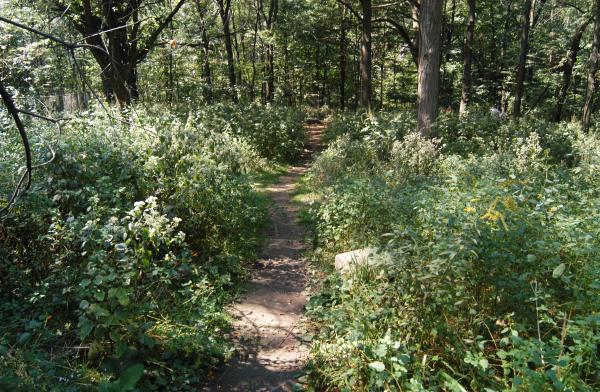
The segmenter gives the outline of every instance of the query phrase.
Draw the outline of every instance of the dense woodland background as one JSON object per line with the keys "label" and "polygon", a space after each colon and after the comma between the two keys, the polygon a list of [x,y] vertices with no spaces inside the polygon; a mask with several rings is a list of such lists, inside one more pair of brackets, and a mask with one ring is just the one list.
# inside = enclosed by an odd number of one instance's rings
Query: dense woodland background
{"label": "dense woodland background", "polygon": [[[197,390],[234,353],[225,333],[230,322],[224,308],[236,295],[261,246],[268,199],[261,189],[300,157],[305,146],[304,121],[310,117],[327,123],[326,147],[302,181],[296,197],[314,249],[309,256],[317,285],[307,310],[312,353],[302,385],[309,390],[356,390],[465,391],[536,390],[591,391],[600,389],[600,182],[600,140],[597,134],[597,75],[600,64],[600,1],[574,0],[382,0],[51,0],[0,0],[0,91],[4,107],[0,119],[0,390]],[[366,246],[378,248],[377,264],[342,277],[330,270],[334,254]]]}
{"label": "dense woodland background", "polygon": [[2,2],[2,16],[48,32],[68,42],[89,45],[74,50],[80,66],[75,65],[67,48],[3,22],[3,52],[2,73],[8,86],[40,96],[52,96],[60,107],[63,95],[82,94],[88,90],[81,80],[82,72],[94,90],[126,104],[132,101],[182,103],[194,101],[197,105],[225,99],[314,105],[353,110],[369,105],[376,109],[397,109],[415,104],[419,58],[427,59],[429,47],[440,45],[430,56],[440,56],[439,103],[442,110],[456,112],[469,106],[487,109],[493,107],[516,116],[534,113],[554,121],[580,117],[588,86],[588,75],[597,60],[593,57],[596,11],[594,2],[530,1],[445,1],[432,3],[431,20],[425,17],[427,35],[436,39],[423,41],[427,50],[420,51],[419,3],[410,1],[403,2],[219,1],[148,2],[143,1],[81,2]]}

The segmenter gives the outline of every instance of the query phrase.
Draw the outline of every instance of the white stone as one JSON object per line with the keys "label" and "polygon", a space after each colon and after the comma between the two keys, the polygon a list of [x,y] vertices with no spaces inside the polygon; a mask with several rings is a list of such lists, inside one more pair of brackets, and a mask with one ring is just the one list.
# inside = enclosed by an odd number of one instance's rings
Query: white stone
{"label": "white stone", "polygon": [[348,272],[353,266],[369,265],[371,264],[370,260],[375,253],[373,248],[365,248],[338,254],[335,257],[335,269],[342,274]]}

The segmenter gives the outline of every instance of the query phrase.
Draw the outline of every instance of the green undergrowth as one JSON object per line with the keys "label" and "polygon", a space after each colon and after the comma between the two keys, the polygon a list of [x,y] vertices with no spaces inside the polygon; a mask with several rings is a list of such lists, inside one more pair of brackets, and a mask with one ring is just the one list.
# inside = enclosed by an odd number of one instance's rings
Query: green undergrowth
{"label": "green undergrowth", "polygon": [[530,118],[517,121],[502,121],[484,114],[473,114],[466,118],[442,117],[437,124],[438,139],[424,139],[412,132],[416,124],[411,113],[382,114],[369,119],[360,116],[340,117],[330,125],[326,137],[329,144],[304,179],[304,195],[316,193],[310,212],[315,238],[314,262],[331,272],[335,254],[368,246],[379,250],[373,265],[356,268],[344,276],[329,273],[307,307],[315,332],[309,372],[313,390],[368,391],[547,391],[594,391],[600,389],[600,193],[599,189],[600,141],[595,133],[583,134],[575,123],[552,124]]}
{"label": "green undergrowth", "polygon": [[[55,129],[37,120],[27,124],[37,165],[52,156],[44,141],[55,147],[55,160],[35,170],[33,186],[0,222],[0,390],[29,391],[62,391],[197,390],[207,373],[232,356],[233,349],[225,337],[230,321],[224,309],[237,292],[246,275],[245,265],[255,259],[262,242],[268,199],[258,189],[272,181],[285,167],[285,162],[297,160],[304,144],[303,115],[287,108],[221,105],[196,111],[167,114],[159,110],[137,108],[131,112],[106,114],[103,110],[88,111],[65,124],[59,135]],[[0,135],[1,163],[0,194],[8,196],[21,169],[23,152],[9,118],[1,118]],[[127,124],[113,119],[124,118]]]}

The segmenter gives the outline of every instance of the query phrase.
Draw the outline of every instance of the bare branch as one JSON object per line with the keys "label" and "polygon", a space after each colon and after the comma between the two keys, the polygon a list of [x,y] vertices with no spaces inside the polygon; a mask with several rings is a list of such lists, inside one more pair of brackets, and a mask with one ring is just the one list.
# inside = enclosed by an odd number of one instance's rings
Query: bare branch
{"label": "bare branch", "polygon": [[[26,171],[21,178],[17,185],[13,194],[8,201],[7,205],[0,210],[0,214],[5,213],[14,203],[18,195],[28,190],[31,184],[32,174],[32,156],[30,146],[25,128],[20,118],[19,113],[9,92],[5,88],[2,82],[0,80],[0,95],[5,106],[11,115],[19,132],[25,152],[26,167]],[[22,185],[25,180],[27,181],[25,186]]]}

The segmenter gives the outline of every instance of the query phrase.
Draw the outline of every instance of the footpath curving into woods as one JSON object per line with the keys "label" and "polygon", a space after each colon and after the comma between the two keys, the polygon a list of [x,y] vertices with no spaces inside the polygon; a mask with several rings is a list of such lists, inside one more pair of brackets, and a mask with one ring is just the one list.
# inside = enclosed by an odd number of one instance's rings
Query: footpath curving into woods
{"label": "footpath curving into woods", "polygon": [[204,390],[209,391],[295,391],[297,373],[303,369],[310,349],[302,338],[301,318],[307,299],[305,292],[306,284],[306,273],[303,253],[306,249],[304,230],[298,222],[297,209],[292,203],[291,196],[297,181],[310,167],[312,155],[318,150],[322,133],[326,126],[320,123],[309,123],[306,127],[309,143],[300,165],[292,167],[274,184],[266,189],[273,203],[269,211],[270,222],[267,229],[265,245],[260,259],[251,270],[251,278],[247,285],[246,293],[240,302],[231,306],[231,314],[235,318],[232,337],[235,343],[237,354]]}

